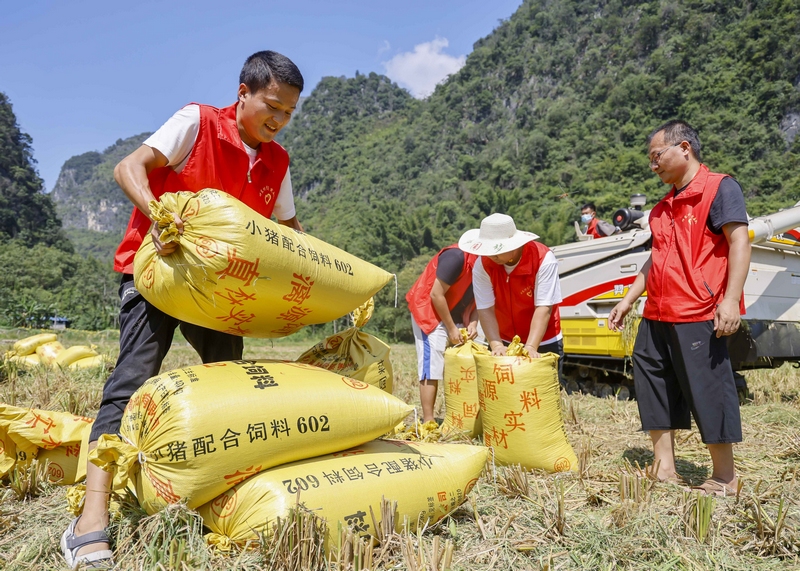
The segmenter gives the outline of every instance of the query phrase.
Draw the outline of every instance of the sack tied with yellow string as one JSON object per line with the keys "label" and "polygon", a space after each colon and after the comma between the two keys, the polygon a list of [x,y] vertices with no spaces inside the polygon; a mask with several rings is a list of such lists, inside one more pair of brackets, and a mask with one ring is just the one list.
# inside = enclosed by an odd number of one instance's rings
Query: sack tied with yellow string
{"label": "sack tied with yellow string", "polygon": [[[162,241],[177,241],[181,246],[168,256],[158,256],[151,239],[144,240],[134,259],[135,286],[145,299],[166,313],[181,320],[215,330],[246,337],[284,337],[307,325],[325,323],[344,316],[362,304],[389,282],[392,276],[379,268],[321,240],[269,220],[222,191],[206,189],[197,193],[183,192],[164,194],[160,203],[151,202],[151,215],[163,226]],[[184,221],[184,232],[180,236],[175,228],[172,211]]]}
{"label": "sack tied with yellow string", "polygon": [[92,462],[104,469],[115,472],[114,487],[119,489],[131,486],[143,508],[151,514],[169,504],[185,499],[190,509],[202,505],[248,477],[273,466],[352,447],[385,434],[414,409],[395,397],[365,383],[312,366],[294,362],[245,360],[225,362],[182,368],[151,378],[134,394],[124,412],[120,432],[121,436],[102,435],[91,457]]}
{"label": "sack tied with yellow string", "polygon": [[375,524],[380,524],[382,498],[397,502],[395,531],[400,532],[406,516],[412,529],[439,521],[463,502],[482,472],[488,455],[487,448],[469,445],[376,440],[345,451],[300,461],[270,469],[248,479],[198,509],[211,533],[206,537],[209,543],[226,549],[230,544],[259,539],[259,533],[268,532],[277,517],[285,517],[289,509],[298,501],[328,521],[327,549],[331,547],[340,521],[343,527],[351,526],[358,535],[377,535]]}
{"label": "sack tied with yellow string", "polygon": [[64,412],[20,408],[0,403],[0,478],[8,476],[13,469],[22,470],[28,467],[35,458],[42,464],[48,462],[47,478],[50,482],[63,485],[72,484],[83,479],[85,475],[88,441],[93,419],[74,415]]}
{"label": "sack tied with yellow string", "polygon": [[353,312],[354,326],[342,332],[328,337],[298,357],[297,361],[326,369],[336,373],[360,380],[377,387],[391,394],[393,386],[393,373],[390,357],[390,346],[373,336],[366,333],[361,330],[371,317],[374,309],[374,303],[372,299]]}
{"label": "sack tied with yellow string", "polygon": [[478,394],[478,383],[476,373],[475,354],[487,354],[486,347],[468,338],[467,329],[460,329],[463,341],[461,345],[447,348],[444,353],[444,390],[446,414],[441,428],[444,434],[456,431],[474,437],[482,435],[482,427]]}
{"label": "sack tied with yellow string", "polygon": [[489,354],[475,354],[484,439],[486,445],[493,447],[497,463],[505,465],[519,464],[528,469],[540,469],[552,472],[577,470],[577,458],[567,438],[563,420],[557,367],[558,355],[551,353],[544,354],[539,358],[532,359],[515,337],[505,356],[496,357]]}

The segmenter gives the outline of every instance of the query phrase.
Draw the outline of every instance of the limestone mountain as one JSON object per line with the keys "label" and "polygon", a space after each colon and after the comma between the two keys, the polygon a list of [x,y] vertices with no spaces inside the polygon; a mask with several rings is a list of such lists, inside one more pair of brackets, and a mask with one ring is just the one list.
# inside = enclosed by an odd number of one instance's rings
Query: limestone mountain
{"label": "limestone mountain", "polygon": [[0,91],[0,242],[9,239],[16,239],[29,246],[41,243],[71,251],[71,246],[64,236],[53,202],[43,191],[43,182],[36,171],[32,153],[30,136],[20,130],[11,103],[6,95]]}
{"label": "limestone mountain", "polygon": [[120,160],[139,146],[149,135],[148,132],[124,139],[120,139],[102,152],[91,151],[70,158],[64,164],[51,194],[65,228],[70,229],[77,228],[103,232],[121,233],[127,224],[131,211],[131,204],[113,178],[113,169]]}

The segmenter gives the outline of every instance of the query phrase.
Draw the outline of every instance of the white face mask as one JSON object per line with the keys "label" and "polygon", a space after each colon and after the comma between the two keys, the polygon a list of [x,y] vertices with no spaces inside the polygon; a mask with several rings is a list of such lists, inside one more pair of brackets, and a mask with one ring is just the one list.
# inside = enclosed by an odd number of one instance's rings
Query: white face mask
{"label": "white face mask", "polygon": [[581,216],[581,220],[583,223],[587,223],[587,224],[592,220],[593,216],[592,214],[582,214]]}

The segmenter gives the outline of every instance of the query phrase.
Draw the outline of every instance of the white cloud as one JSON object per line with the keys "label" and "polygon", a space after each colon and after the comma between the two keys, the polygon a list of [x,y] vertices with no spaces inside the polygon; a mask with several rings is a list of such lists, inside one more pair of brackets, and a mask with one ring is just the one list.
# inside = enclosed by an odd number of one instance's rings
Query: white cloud
{"label": "white cloud", "polygon": [[412,52],[399,53],[383,64],[389,78],[408,89],[415,98],[425,98],[433,92],[437,84],[446,79],[448,75],[455,73],[465,64],[466,55],[454,56],[442,52],[449,44],[448,39],[436,37],[433,41],[416,45]]}
{"label": "white cloud", "polygon": [[390,50],[391,46],[388,40],[384,40],[383,44],[378,48],[378,52],[377,52],[379,56],[384,53]]}

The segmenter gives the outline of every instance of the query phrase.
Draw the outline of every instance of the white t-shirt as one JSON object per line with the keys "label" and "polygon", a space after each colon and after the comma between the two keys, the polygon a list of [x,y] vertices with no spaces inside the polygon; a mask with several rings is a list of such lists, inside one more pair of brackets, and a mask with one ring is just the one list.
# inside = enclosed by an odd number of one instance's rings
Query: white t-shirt
{"label": "white t-shirt", "polygon": [[[180,173],[186,164],[199,132],[200,122],[200,105],[190,104],[179,110],[151,136],[145,140],[144,144],[161,152],[168,160],[168,166]],[[273,213],[279,220],[288,220],[296,216],[296,211],[293,196],[290,173],[288,168],[281,184],[274,208]],[[242,141],[243,148],[248,154],[250,165],[252,167],[259,151],[250,147]]]}
{"label": "white t-shirt", "polygon": [[[534,306],[553,306],[562,302],[562,298],[558,273],[558,262],[552,251],[548,251],[541,263],[536,275],[534,293]],[[486,309],[495,306],[495,298],[491,280],[484,268],[480,258],[474,265],[472,274],[474,295],[477,309]],[[561,339],[561,333],[551,339],[542,339],[541,344],[549,343]],[[503,266],[509,275],[517,266]]]}

